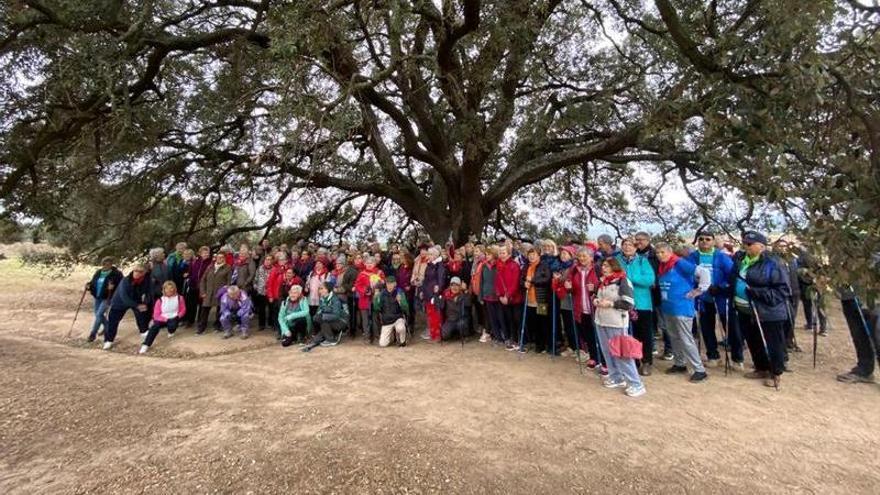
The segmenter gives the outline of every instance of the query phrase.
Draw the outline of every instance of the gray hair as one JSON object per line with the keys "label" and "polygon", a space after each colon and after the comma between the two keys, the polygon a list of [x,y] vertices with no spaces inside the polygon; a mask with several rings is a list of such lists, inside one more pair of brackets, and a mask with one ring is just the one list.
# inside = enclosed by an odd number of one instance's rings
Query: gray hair
{"label": "gray hair", "polygon": [[373,265],[377,264],[376,258],[375,257],[370,255],[365,255],[367,256],[363,256],[363,261],[365,265],[368,264],[373,264]]}
{"label": "gray hair", "polygon": [[594,251],[591,249],[587,247],[582,247],[577,250],[577,256],[579,256],[582,254],[586,254],[591,258],[595,255]]}
{"label": "gray hair", "polygon": [[157,258],[160,254],[164,259],[165,253],[165,252],[164,248],[158,247],[154,247],[149,250],[149,258],[152,260]]}
{"label": "gray hair", "polygon": [[655,251],[662,250],[660,249],[667,251],[674,252],[674,251],[670,244],[669,244],[665,242],[659,242],[654,245],[654,247]]}
{"label": "gray hair", "polygon": [[615,244],[613,239],[610,235],[606,234],[602,234],[597,237],[597,242],[611,245]]}
{"label": "gray hair", "polygon": [[428,253],[434,255],[435,257],[440,255],[440,249],[435,246],[431,246],[428,250]]}
{"label": "gray hair", "polygon": [[289,291],[291,294],[295,292],[303,293],[303,287],[300,285],[294,285],[290,287]]}

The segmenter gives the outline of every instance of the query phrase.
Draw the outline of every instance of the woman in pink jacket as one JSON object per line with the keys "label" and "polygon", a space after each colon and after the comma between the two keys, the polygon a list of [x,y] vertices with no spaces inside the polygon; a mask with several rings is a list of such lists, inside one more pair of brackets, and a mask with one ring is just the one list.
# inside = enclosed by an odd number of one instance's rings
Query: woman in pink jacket
{"label": "woman in pink jacket", "polygon": [[145,354],[149,349],[161,329],[167,327],[169,338],[173,336],[178,326],[186,312],[186,308],[183,296],[178,295],[176,284],[172,281],[166,281],[162,287],[163,296],[155,301],[153,309],[153,324],[144,335],[143,343],[139,351],[140,354]]}

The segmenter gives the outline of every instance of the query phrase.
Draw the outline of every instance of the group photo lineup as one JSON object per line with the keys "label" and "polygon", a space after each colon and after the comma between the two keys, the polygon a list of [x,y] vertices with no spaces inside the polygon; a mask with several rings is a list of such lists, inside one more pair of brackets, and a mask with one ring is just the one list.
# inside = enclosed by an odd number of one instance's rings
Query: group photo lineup
{"label": "group photo lineup", "polygon": [[880,64],[880,3],[876,0],[777,0],[12,0],[0,3],[0,398],[0,493],[39,493],[676,494],[876,493],[880,483],[880,435],[874,434],[880,397]]}

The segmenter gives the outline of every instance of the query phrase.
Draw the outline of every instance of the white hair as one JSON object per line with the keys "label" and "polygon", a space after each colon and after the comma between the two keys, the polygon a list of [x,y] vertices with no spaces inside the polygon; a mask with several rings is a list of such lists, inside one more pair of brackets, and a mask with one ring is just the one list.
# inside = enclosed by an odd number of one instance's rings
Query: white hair
{"label": "white hair", "polygon": [[149,257],[151,260],[156,258],[161,254],[164,258],[165,252],[164,248],[158,247],[154,247],[149,250]]}
{"label": "white hair", "polygon": [[302,293],[303,289],[304,288],[300,285],[292,285],[289,290],[291,294],[295,292],[297,292]]}

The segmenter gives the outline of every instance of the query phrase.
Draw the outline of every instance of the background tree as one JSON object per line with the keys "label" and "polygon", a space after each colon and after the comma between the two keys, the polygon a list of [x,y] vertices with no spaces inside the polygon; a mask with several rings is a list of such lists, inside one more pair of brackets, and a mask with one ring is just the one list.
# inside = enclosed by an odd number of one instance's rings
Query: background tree
{"label": "background tree", "polygon": [[[437,241],[493,230],[510,230],[529,200],[544,189],[581,202],[573,226],[609,221],[629,229],[649,218],[671,229],[687,225],[670,219],[655,191],[661,184],[679,184],[693,204],[691,219],[741,228],[757,217],[768,217],[764,204],[791,222],[816,249],[826,246],[832,268],[864,259],[878,239],[878,167],[877,7],[860,1],[660,0],[511,0],[507,2],[402,0],[341,1],[217,0],[209,2],[20,0],[4,4],[0,65],[3,111],[0,197],[6,210],[42,220],[50,231],[68,225],[100,230],[123,219],[136,223],[176,195],[183,237],[215,225],[213,213],[225,205],[266,204],[266,222],[246,222],[241,231],[273,229],[291,204],[329,209],[388,207],[401,226],[413,221]],[[747,216],[725,221],[722,198],[741,197]],[[331,215],[321,230],[351,222]]]}

